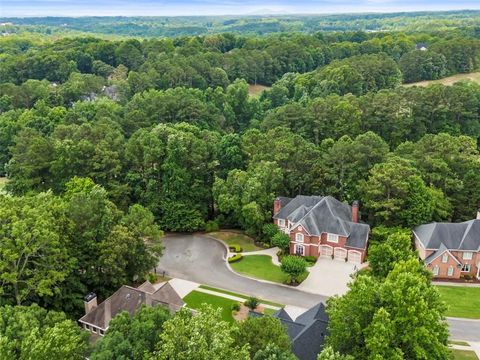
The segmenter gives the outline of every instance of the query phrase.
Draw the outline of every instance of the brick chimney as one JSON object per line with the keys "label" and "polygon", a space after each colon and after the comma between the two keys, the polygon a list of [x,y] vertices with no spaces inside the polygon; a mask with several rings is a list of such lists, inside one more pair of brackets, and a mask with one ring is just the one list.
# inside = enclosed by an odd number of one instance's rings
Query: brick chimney
{"label": "brick chimney", "polygon": [[352,222],[357,223],[358,223],[359,219],[359,203],[356,199],[352,204]]}
{"label": "brick chimney", "polygon": [[85,314],[87,314],[97,307],[97,297],[95,293],[92,292],[85,296],[84,301],[85,310]]}
{"label": "brick chimney", "polygon": [[274,201],[274,206],[273,213],[274,215],[278,213],[280,210],[282,206],[280,198],[277,197]]}

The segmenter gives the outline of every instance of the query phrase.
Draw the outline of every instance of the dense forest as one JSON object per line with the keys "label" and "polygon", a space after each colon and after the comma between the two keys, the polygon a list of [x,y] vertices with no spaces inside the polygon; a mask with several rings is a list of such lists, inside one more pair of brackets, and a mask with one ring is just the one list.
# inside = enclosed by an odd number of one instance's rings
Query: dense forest
{"label": "dense forest", "polygon": [[[188,232],[221,227],[238,227],[261,241],[269,241],[264,225],[271,222],[273,199],[279,195],[316,194],[331,195],[345,202],[360,201],[363,220],[375,227],[408,228],[431,221],[460,221],[474,218],[480,199],[480,84],[464,81],[451,86],[403,87],[403,83],[442,78],[449,75],[477,71],[480,66],[480,32],[474,26],[480,21],[477,12],[437,14],[436,22],[452,28],[429,32],[428,14],[376,16],[359,14],[354,28],[351,16],[263,19],[225,19],[217,34],[160,38],[106,40],[91,36],[44,36],[30,32],[49,33],[67,19],[15,19],[12,31],[0,39],[0,176],[8,179],[0,197],[0,305],[8,305],[0,322],[0,343],[8,343],[13,354],[36,344],[38,358],[47,358],[50,332],[71,332],[78,351],[86,351],[82,337],[67,319],[80,315],[83,295],[92,290],[104,298],[121,285],[139,280],[152,268],[162,250],[159,244],[163,230]],[[174,18],[171,30],[167,20],[142,18],[127,23],[125,19],[110,19],[121,22],[118,33],[126,35],[181,35],[208,33],[208,18],[198,29],[182,30]],[[174,344],[176,322],[192,322],[192,329],[206,330],[219,319],[210,311],[195,321],[185,313],[173,319],[160,311],[149,315],[160,323],[167,322],[163,342]],[[34,342],[12,343],[5,333],[15,318],[33,320],[43,335]],[[228,328],[217,329],[228,340],[219,351],[233,351],[230,358],[249,359],[244,341]],[[402,282],[396,270],[365,281],[378,291],[389,291],[389,287]],[[68,19],[70,29],[108,33],[112,24],[91,26],[93,18]],[[412,251],[404,259],[413,279],[431,291]],[[421,28],[425,31],[360,32],[356,28]],[[299,30],[262,36],[247,35],[250,24],[257,33]],[[250,86],[261,84],[267,88],[259,96],[250,94]],[[270,359],[283,345],[275,344],[264,356],[257,359]],[[330,313],[338,327],[344,314],[338,308]],[[331,345],[343,353],[342,340],[332,336]],[[357,306],[355,293],[341,301]],[[447,340],[445,330],[438,327],[439,341]],[[50,312],[34,305],[23,312],[20,306],[38,303]],[[399,244],[406,235],[396,235]],[[445,348],[436,358],[444,359]],[[348,31],[321,32],[325,29]],[[420,42],[426,49],[416,49]]]}
{"label": "dense forest", "polygon": [[9,32],[32,32],[45,34],[80,33],[78,32],[101,34],[112,36],[127,36],[150,37],[166,36],[170,37],[200,35],[216,33],[229,33],[255,35],[284,32],[302,32],[311,33],[321,31],[325,32],[340,31],[406,31],[410,32],[427,31],[433,32],[468,27],[478,27],[480,23],[478,10],[459,10],[461,11],[390,13],[311,15],[262,15],[240,16],[212,16],[138,17],[50,17],[0,18],[0,23],[6,24],[4,31]]}

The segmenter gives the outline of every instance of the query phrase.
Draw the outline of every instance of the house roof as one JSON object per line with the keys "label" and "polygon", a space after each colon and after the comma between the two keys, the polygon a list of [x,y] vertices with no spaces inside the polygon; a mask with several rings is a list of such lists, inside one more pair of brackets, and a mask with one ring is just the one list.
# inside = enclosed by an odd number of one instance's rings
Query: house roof
{"label": "house roof", "polygon": [[413,231],[415,235],[425,248],[438,250],[443,246],[449,250],[472,251],[480,251],[480,218],[460,223],[435,223],[426,224],[415,227]]}
{"label": "house roof", "polygon": [[325,306],[323,303],[319,303],[299,316],[293,321],[287,313],[282,308],[272,316],[277,318],[286,326],[288,334],[292,341],[292,352],[301,360],[316,360],[319,353],[325,340],[327,333],[328,317],[325,311]]}
{"label": "house roof", "polygon": [[311,235],[319,236],[322,233],[331,233],[347,237],[346,246],[364,249],[367,244],[367,239],[370,229],[369,225],[361,223],[352,222],[352,207],[330,196],[309,196],[299,195],[291,200],[274,215],[274,219],[287,219],[296,226],[300,225]]}
{"label": "house roof", "polygon": [[120,288],[116,292],[95,308],[81,318],[79,321],[93,325],[101,329],[106,330],[111,319],[121,312],[126,311],[132,316],[142,305],[152,306],[161,305],[168,307],[171,312],[178,311],[185,303],[168,282],[164,283],[160,288],[156,290],[151,283],[147,281],[137,288],[135,288],[125,285]]}

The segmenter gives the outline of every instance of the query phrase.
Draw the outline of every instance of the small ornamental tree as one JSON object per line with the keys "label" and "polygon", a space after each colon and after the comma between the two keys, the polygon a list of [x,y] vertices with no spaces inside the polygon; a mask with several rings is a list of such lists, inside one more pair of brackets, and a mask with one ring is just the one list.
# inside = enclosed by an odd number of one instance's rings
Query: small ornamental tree
{"label": "small ornamental tree", "polygon": [[307,264],[303,257],[295,256],[287,256],[282,259],[281,266],[281,270],[290,276],[292,282],[296,283],[300,275],[306,271]]}
{"label": "small ornamental tree", "polygon": [[262,226],[262,241],[267,242],[265,243],[273,244],[273,238],[279,231],[278,226],[272,223],[268,223]]}
{"label": "small ornamental tree", "polygon": [[246,306],[252,310],[252,311],[256,309],[259,304],[259,300],[258,299],[254,297],[251,297],[244,302],[245,306]]}
{"label": "small ornamental tree", "polygon": [[282,251],[282,252],[287,253],[289,249],[290,243],[290,238],[288,234],[282,232],[278,232],[273,236],[272,241],[272,245],[279,247]]}

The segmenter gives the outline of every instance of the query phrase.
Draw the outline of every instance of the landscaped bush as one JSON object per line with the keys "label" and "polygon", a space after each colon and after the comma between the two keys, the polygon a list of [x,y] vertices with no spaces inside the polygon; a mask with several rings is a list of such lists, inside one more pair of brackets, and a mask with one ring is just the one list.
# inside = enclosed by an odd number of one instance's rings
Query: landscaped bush
{"label": "landscaped bush", "polygon": [[242,255],[241,254],[237,254],[233,256],[228,258],[228,262],[231,263],[236,262],[242,259]]}
{"label": "landscaped bush", "polygon": [[205,227],[205,231],[208,232],[218,231],[219,229],[219,225],[218,221],[214,220],[209,220],[211,221],[206,222]]}
{"label": "landscaped bush", "polygon": [[146,276],[146,280],[153,284],[154,283],[157,281],[157,275],[153,273],[148,273]]}
{"label": "landscaped bush", "polygon": [[306,262],[308,262],[310,264],[315,264],[317,260],[318,259],[314,256],[305,256],[304,258]]}
{"label": "landscaped bush", "polygon": [[254,297],[251,297],[245,301],[244,304],[246,306],[252,310],[252,311],[256,309],[259,304],[259,300],[258,299]]}
{"label": "landscaped bush", "polygon": [[272,239],[279,231],[278,226],[272,223],[267,223],[269,224],[265,224],[262,228],[262,241],[265,243],[271,244],[272,243]]}
{"label": "landscaped bush", "polygon": [[272,239],[272,245],[279,247],[282,251],[287,252],[288,252],[290,245],[290,236],[282,232],[277,232]]}
{"label": "landscaped bush", "polygon": [[299,277],[306,272],[307,263],[303,257],[295,256],[286,256],[282,259],[281,264],[281,270],[290,276],[290,283],[299,283],[303,280]]}
{"label": "landscaped bush", "polygon": [[230,251],[238,253],[243,251],[242,250],[242,249],[240,245],[236,244],[233,244],[229,245],[229,247]]}
{"label": "landscaped bush", "polygon": [[231,310],[236,312],[240,311],[241,305],[240,307],[240,303],[236,302],[238,303],[233,303],[231,306]]}

